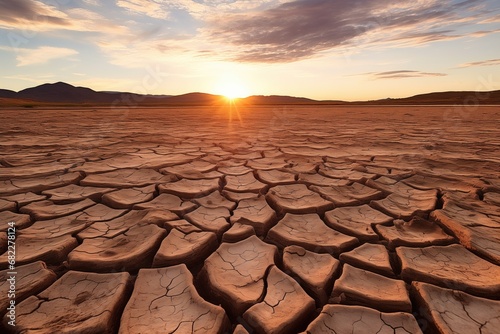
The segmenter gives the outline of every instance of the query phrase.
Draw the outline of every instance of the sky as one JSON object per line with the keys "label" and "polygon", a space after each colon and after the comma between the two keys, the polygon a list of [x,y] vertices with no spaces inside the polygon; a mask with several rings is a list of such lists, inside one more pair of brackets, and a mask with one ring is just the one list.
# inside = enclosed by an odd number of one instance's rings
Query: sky
{"label": "sky", "polygon": [[363,100],[404,97],[434,91],[466,90],[485,91],[500,89],[500,0],[400,0],[165,0],[0,0],[0,88],[17,91],[41,84],[61,81],[102,91],[125,91],[147,94],[178,95],[191,92],[201,92],[242,97],[250,95],[280,95],[301,96],[321,100]]}

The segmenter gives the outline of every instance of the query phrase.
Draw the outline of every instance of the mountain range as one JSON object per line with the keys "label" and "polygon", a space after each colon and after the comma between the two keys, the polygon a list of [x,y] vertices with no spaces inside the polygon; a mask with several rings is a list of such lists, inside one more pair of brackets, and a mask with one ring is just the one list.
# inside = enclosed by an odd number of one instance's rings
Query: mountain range
{"label": "mountain range", "polygon": [[[224,96],[202,93],[191,93],[180,95],[142,95],[134,93],[124,92],[97,91],[84,87],[76,87],[63,82],[44,84],[17,92],[10,90],[0,89],[0,106],[37,106],[96,105],[129,106],[186,106],[209,105],[228,103]],[[349,102],[336,100],[319,101],[301,97],[281,96],[272,95],[268,96],[259,95],[238,99],[238,103],[249,105],[278,105],[288,104],[293,105],[300,104],[305,105],[312,104],[339,105],[362,104],[385,105],[406,105],[410,104],[421,105],[451,105],[460,104],[465,105],[488,104],[500,104],[500,90],[485,92],[463,91],[439,92],[416,95],[411,97],[395,99],[391,98],[379,100]]]}

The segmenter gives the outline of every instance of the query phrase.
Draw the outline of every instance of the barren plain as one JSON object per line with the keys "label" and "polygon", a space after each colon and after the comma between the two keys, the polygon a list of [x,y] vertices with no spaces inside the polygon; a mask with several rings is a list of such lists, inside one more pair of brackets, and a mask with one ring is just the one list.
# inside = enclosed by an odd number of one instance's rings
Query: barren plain
{"label": "barren plain", "polygon": [[[0,300],[1,332],[26,333],[361,333],[498,333],[500,326],[500,106],[401,106],[290,106],[244,107],[230,106],[167,108],[0,109]],[[15,281],[15,299],[8,297],[13,277]],[[14,299],[15,311],[8,310]]]}

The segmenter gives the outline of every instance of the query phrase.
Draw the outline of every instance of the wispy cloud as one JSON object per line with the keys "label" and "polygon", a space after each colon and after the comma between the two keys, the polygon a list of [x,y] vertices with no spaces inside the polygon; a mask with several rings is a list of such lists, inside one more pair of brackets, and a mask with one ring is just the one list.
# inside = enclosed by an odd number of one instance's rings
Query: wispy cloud
{"label": "wispy cloud", "polygon": [[67,19],[67,15],[53,7],[45,4],[43,2],[30,0],[0,0],[0,8],[3,8],[0,12],[0,27],[10,29],[15,27],[19,27],[23,28],[32,25],[37,25],[40,29],[44,29],[47,27],[63,27],[70,26],[71,22]]}
{"label": "wispy cloud", "polygon": [[458,67],[462,68],[480,66],[495,66],[500,65],[500,59],[490,59],[492,60],[487,60],[472,62],[462,64]]}
{"label": "wispy cloud", "polygon": [[79,53],[75,50],[66,48],[43,46],[36,49],[17,49],[17,56],[16,58],[17,62],[17,66],[23,66],[46,63],[51,60],[73,56]]}
{"label": "wispy cloud", "polygon": [[496,16],[489,17],[481,21],[480,23],[484,24],[491,23],[499,23],[500,21],[500,15],[496,15]]}
{"label": "wispy cloud", "polygon": [[83,0],[83,2],[89,5],[94,6],[100,6],[100,4],[98,0]]}
{"label": "wispy cloud", "polygon": [[354,75],[357,76],[369,76],[372,80],[389,79],[400,79],[410,78],[433,77],[440,77],[447,76],[447,74],[443,73],[424,72],[420,71],[410,70],[394,70],[396,71],[374,72],[365,73]]}
{"label": "wispy cloud", "polygon": [[218,14],[221,15],[225,15],[246,12],[257,12],[272,8],[282,4],[295,1],[296,0],[254,0],[236,1],[206,0],[202,1],[184,0],[163,0],[161,1],[173,9],[181,9],[186,11],[194,17],[203,21]]}
{"label": "wispy cloud", "polygon": [[433,42],[454,39],[461,37],[456,26],[475,19],[482,11],[474,12],[474,7],[480,0],[467,0],[459,2],[451,0],[444,1],[430,0],[408,0],[396,2],[385,0],[378,1],[366,0],[349,1],[339,0],[298,0],[282,4],[274,8],[242,14],[222,15],[211,20],[204,32],[213,40],[231,45],[225,52],[229,51],[229,57],[233,60],[245,62],[289,62],[311,57],[323,51],[355,45],[362,47],[377,44],[389,43],[393,46],[421,45]]}
{"label": "wispy cloud", "polygon": [[120,23],[95,12],[84,8],[70,8],[63,10],[58,5],[58,1],[52,1],[50,6],[40,1],[28,0],[0,0],[0,28],[12,30],[15,29],[20,30],[22,36],[35,36],[40,33],[57,30],[91,32],[95,32],[101,34],[112,34],[114,37],[117,34],[130,34],[129,29]]}
{"label": "wispy cloud", "polygon": [[156,1],[148,0],[116,0],[117,7],[118,6],[136,14],[143,14],[153,18],[161,19],[165,19],[169,16],[169,12],[163,4]]}

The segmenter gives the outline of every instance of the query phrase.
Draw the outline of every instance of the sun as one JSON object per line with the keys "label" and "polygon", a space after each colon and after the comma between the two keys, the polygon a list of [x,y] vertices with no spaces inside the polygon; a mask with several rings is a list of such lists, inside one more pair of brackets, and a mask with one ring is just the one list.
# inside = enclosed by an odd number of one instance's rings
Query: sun
{"label": "sun", "polygon": [[225,89],[223,95],[228,99],[232,100],[234,99],[243,97],[242,89],[241,89],[237,87],[229,87]]}
{"label": "sun", "polygon": [[247,97],[249,94],[248,90],[246,87],[246,85],[239,80],[235,78],[227,79],[220,82],[217,87],[217,93],[223,96],[229,100],[233,100],[235,99]]}

